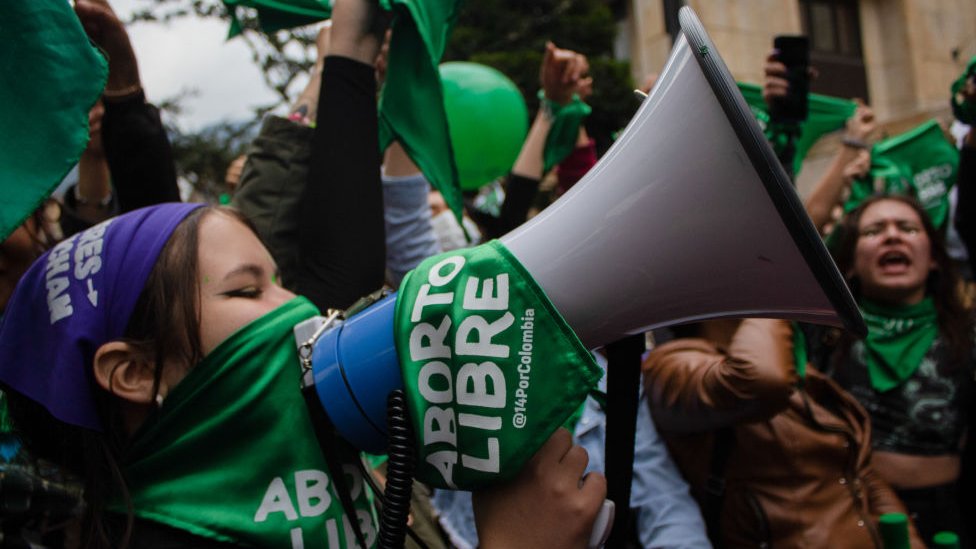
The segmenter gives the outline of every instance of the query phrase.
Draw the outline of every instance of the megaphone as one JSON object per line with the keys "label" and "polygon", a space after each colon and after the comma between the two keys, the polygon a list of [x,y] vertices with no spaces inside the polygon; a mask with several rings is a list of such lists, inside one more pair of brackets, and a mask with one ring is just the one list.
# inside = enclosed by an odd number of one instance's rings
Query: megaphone
{"label": "megaphone", "polygon": [[[774,317],[834,325],[862,334],[867,331],[852,297],[720,56],[691,9],[681,9],[682,30],[659,80],[617,142],[583,179],[542,213],[500,240],[534,278],[588,349],[598,347],[627,335],[666,325],[723,317]],[[336,431],[359,449],[380,454],[386,448],[386,395],[404,385],[392,339],[395,296],[390,296],[344,322],[305,327],[301,336],[319,398]]]}
{"label": "megaphone", "polygon": [[720,317],[773,317],[835,325],[863,333],[864,326],[852,297],[729,72],[691,9],[681,11],[682,30],[659,80],[617,142],[581,181],[542,213],[500,240],[532,274],[583,342],[590,348],[656,327]]}

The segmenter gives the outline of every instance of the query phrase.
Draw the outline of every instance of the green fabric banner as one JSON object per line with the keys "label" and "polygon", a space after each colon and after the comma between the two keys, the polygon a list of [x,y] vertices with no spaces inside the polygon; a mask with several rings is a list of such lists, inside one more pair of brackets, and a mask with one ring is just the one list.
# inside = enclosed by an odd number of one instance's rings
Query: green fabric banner
{"label": "green fabric banner", "polygon": [[499,241],[429,258],[407,275],[401,286],[396,303],[395,334],[418,451],[417,479],[436,487],[470,490],[514,476],[556,429],[572,416],[603,374],[601,369],[526,270]]}
{"label": "green fabric banner", "polygon": [[0,202],[0,241],[6,239],[43,201],[76,163],[88,142],[88,112],[100,96],[107,78],[107,62],[90,42],[70,4],[65,1],[36,1],[13,0],[0,2],[0,72],[7,75],[0,89],[0,187],[3,196]]}
{"label": "green fabric banner", "polygon": [[257,13],[258,20],[262,30],[267,33],[272,33],[282,30],[314,23],[331,17],[331,0],[222,0],[231,18],[229,37],[233,37],[243,32],[243,27],[236,15],[239,7],[254,8]]}
{"label": "green fabric banner", "polygon": [[907,132],[875,144],[871,151],[872,163],[867,178],[852,183],[849,197],[844,206],[845,211],[851,211],[866,198],[876,192],[874,180],[879,179],[883,182],[883,193],[908,194],[917,198],[929,214],[934,225],[939,228],[947,221],[949,207],[949,193],[956,180],[959,161],[959,152],[948,140],[936,120],[931,120]]}
{"label": "green fabric banner", "polygon": [[[833,97],[815,94],[808,94],[808,119],[800,125],[799,134],[795,141],[795,153],[793,171],[795,175],[799,175],[805,155],[824,134],[844,128],[847,120],[853,115],[857,107],[854,102]],[[768,108],[762,96],[762,87],[758,85],[738,82],[739,89],[773,147],[778,154],[781,148],[786,146],[787,136],[782,129],[771,124]]]}
{"label": "green fabric banner", "polygon": [[[384,150],[394,140],[398,140],[412,160],[443,196],[447,204],[460,220],[463,206],[457,171],[451,144],[438,67],[462,0],[378,0],[382,9],[394,12],[387,73],[379,104],[380,149]],[[232,16],[230,36],[238,35],[242,29],[238,19],[233,15],[238,7],[249,7],[257,10],[262,31],[270,32],[323,20],[331,17],[331,3],[327,0],[223,0]]]}
{"label": "green fabric banner", "polygon": [[[307,299],[296,298],[240,329],[211,352],[172,389],[155,416],[151,418],[135,436],[124,467],[135,515],[200,536],[250,547],[335,549],[355,546],[355,533],[341,504],[299,388],[301,369],[292,327],[319,313]],[[332,449],[340,455],[359,524],[368,546],[373,546],[378,534],[367,490],[356,465],[357,453],[338,441]],[[117,503],[115,510],[125,512],[124,505]]]}

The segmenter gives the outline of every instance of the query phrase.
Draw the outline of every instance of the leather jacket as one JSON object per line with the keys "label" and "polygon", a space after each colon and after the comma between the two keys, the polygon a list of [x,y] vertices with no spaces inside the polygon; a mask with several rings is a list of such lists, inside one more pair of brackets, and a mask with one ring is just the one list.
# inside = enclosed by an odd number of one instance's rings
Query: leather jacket
{"label": "leather jacket", "polygon": [[[645,386],[654,418],[674,458],[703,508],[714,502],[718,507],[718,547],[853,548],[882,547],[877,518],[885,512],[906,512],[896,495],[871,467],[870,422],[862,407],[827,377],[809,367],[801,383],[794,367],[792,331],[787,321],[754,319],[741,321],[726,349],[701,338],[679,339],[660,345],[644,362]],[[722,442],[729,450],[713,453],[717,429],[731,434]],[[909,525],[912,547],[924,547],[913,526]],[[706,489],[720,486],[725,484],[720,496],[706,496]],[[717,454],[727,456],[719,469],[712,460]]]}

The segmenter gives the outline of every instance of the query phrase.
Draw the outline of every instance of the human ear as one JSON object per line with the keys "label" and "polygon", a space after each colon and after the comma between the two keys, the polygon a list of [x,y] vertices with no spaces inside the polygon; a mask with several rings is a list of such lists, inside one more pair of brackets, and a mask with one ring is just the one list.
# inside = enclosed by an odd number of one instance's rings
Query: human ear
{"label": "human ear", "polygon": [[122,399],[136,404],[151,404],[155,397],[155,364],[145,358],[144,354],[131,344],[119,341],[104,343],[96,352],[93,367],[93,371],[96,382],[105,390]]}

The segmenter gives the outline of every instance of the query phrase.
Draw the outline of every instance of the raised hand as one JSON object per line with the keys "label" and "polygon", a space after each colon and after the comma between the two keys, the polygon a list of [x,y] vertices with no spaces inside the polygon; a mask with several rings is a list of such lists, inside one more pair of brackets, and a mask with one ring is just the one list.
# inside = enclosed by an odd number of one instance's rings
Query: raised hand
{"label": "raised hand", "polygon": [[106,0],[76,0],[75,11],[87,34],[107,55],[109,63],[109,73],[104,96],[108,100],[127,97],[141,90],[141,84],[136,57],[124,25]]}
{"label": "raised hand", "polygon": [[382,11],[374,0],[336,0],[332,13],[333,26],[331,33],[329,50],[331,54],[345,57],[359,61],[365,64],[374,65],[383,43],[385,32],[389,22],[386,14]]}
{"label": "raised hand", "polygon": [[[769,105],[778,99],[785,97],[789,91],[789,83],[787,79],[787,70],[786,65],[778,60],[778,54],[777,50],[772,50],[767,56],[763,69],[764,77],[762,96],[766,104]],[[816,68],[812,66],[808,68],[808,75],[811,80],[815,80],[818,75]]]}
{"label": "raised hand", "polygon": [[876,118],[873,111],[870,107],[859,100],[854,100],[859,104],[853,116],[849,118],[846,124],[846,134],[849,138],[861,141],[866,142],[870,136],[877,128]]}
{"label": "raised hand", "polygon": [[789,85],[787,78],[787,69],[785,65],[777,59],[777,54],[775,50],[768,54],[764,65],[763,98],[767,105],[778,99],[785,97],[788,93]]}
{"label": "raised hand", "polygon": [[581,89],[586,92],[592,84],[592,80],[586,83],[589,66],[586,56],[570,50],[557,48],[552,42],[547,42],[546,49],[540,71],[540,83],[546,98],[558,104],[565,105],[572,101],[573,95]]}

